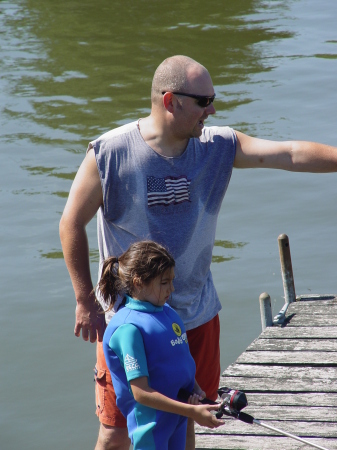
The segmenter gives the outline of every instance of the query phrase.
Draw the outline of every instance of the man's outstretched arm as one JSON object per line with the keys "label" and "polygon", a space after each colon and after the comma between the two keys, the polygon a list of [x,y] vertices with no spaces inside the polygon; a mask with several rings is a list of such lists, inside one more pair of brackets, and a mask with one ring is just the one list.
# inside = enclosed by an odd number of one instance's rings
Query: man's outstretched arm
{"label": "man's outstretched arm", "polygon": [[265,140],[251,137],[235,130],[237,137],[237,147],[234,167],[241,168],[270,168],[281,169],[291,171],[325,173],[337,171],[337,148],[332,146],[322,144],[313,142],[299,141],[286,141],[282,142]]}
{"label": "man's outstretched arm", "polygon": [[77,173],[71,188],[67,202],[60,223],[60,236],[64,257],[71,279],[75,294],[77,304],[76,308],[75,327],[74,331],[75,335],[79,337],[82,329],[82,338],[91,342],[95,342],[97,337],[100,342],[102,340],[104,331],[104,314],[99,314],[99,307],[95,299],[90,271],[89,254],[89,248],[86,230],[86,226],[95,215],[100,206],[103,204],[103,198],[101,185],[95,158],[94,151],[90,150],[86,156]]}

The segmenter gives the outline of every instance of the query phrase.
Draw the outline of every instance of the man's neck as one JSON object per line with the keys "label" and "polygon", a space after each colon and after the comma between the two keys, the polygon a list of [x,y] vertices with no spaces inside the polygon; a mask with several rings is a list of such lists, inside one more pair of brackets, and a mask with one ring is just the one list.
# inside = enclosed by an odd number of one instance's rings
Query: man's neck
{"label": "man's neck", "polygon": [[157,153],[163,156],[168,157],[178,157],[182,155],[186,149],[188,144],[189,140],[188,138],[184,139],[177,139],[169,130],[165,130],[165,128],[156,122],[151,115],[143,119],[139,120],[138,124],[139,130],[145,142]]}

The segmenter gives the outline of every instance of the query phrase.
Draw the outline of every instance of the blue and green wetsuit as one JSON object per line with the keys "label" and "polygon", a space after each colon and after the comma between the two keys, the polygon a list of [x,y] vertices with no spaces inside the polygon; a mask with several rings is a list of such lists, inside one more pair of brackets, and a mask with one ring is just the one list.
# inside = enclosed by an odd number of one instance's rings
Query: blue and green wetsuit
{"label": "blue and green wetsuit", "polygon": [[135,300],[127,296],[125,307],[121,308],[112,318],[104,334],[103,345],[106,361],[110,371],[117,398],[117,405],[127,420],[128,432],[135,450],[181,450],[185,449],[187,418],[182,416],[153,409],[136,402],[130,389],[129,381],[147,375],[149,387],[173,399],[177,399],[179,389],[184,388],[191,391],[194,387],[195,375],[195,364],[189,350],[185,328],[182,321],[176,312],[167,304],[159,307],[147,302]]}

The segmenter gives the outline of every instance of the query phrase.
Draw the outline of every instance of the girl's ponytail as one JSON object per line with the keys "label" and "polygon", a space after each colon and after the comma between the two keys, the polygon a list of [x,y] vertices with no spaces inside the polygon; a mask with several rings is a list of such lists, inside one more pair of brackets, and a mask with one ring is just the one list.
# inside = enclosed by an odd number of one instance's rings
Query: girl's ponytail
{"label": "girl's ponytail", "polygon": [[110,257],[105,260],[103,264],[101,276],[98,286],[99,291],[105,302],[109,307],[110,310],[115,302],[120,291],[120,282],[118,272],[118,257]]}

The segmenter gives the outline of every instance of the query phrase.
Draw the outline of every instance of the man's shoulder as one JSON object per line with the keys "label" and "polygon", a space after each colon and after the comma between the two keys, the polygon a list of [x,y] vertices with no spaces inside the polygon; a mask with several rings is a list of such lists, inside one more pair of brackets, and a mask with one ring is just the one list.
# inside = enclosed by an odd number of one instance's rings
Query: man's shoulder
{"label": "man's shoulder", "polygon": [[137,129],[137,127],[138,121],[134,121],[129,123],[128,123],[104,133],[100,136],[89,143],[89,145],[88,149],[94,147],[96,143],[100,143],[107,142],[119,136],[122,136],[132,132]]}
{"label": "man's shoulder", "polygon": [[101,140],[108,140],[113,137],[128,133],[136,129],[137,127],[138,121],[134,121],[113,129],[101,135],[98,139]]}

